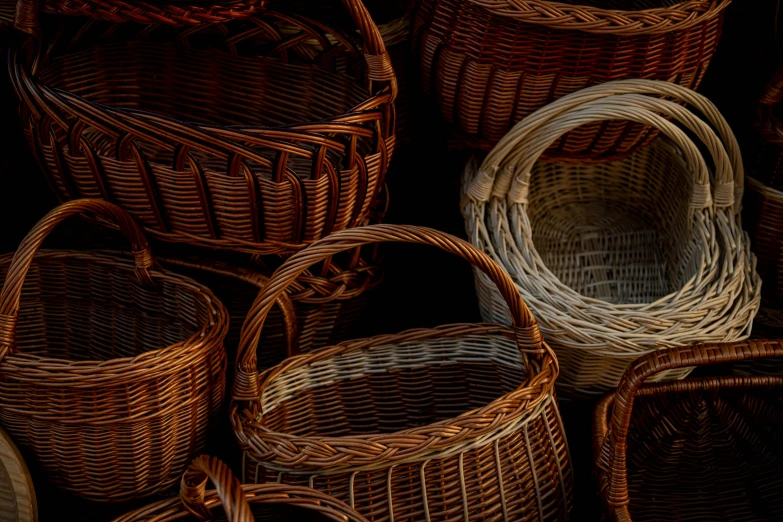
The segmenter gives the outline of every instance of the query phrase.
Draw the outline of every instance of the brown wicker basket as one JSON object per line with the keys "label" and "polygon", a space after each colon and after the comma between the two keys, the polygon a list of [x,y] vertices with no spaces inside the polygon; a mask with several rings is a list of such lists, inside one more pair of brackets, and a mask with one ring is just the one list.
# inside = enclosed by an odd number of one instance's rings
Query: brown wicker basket
{"label": "brown wicker basket", "polygon": [[[226,311],[209,290],[186,278],[152,269],[153,259],[139,227],[120,208],[100,200],[80,200],[61,205],[46,216],[28,234],[13,257],[0,258],[0,279],[4,280],[0,303],[0,423],[38,462],[50,480],[66,490],[96,502],[120,501],[159,493],[174,485],[195,455],[202,449],[212,415],[218,410],[224,396],[226,357],[222,342],[229,325]],[[85,252],[37,251],[50,230],[69,216],[91,212],[116,222],[132,243],[135,263],[115,257]]]}
{"label": "brown wicker basket", "polygon": [[151,236],[165,240],[265,254],[288,253],[333,231],[362,224],[371,212],[371,204],[381,189],[394,144],[394,100],[397,90],[393,69],[376,26],[359,0],[344,0],[363,36],[361,49],[349,36],[301,16],[270,11],[247,20],[185,28],[131,24],[65,24],[34,62],[34,39],[14,51],[12,59],[12,81],[20,98],[23,127],[30,146],[58,195],[66,200],[82,197],[102,198],[126,208]]}
{"label": "brown wicker basket", "polygon": [[608,520],[641,522],[730,520],[734,521],[783,520],[783,462],[779,449],[783,440],[783,376],[714,377],[643,386],[644,381],[658,372],[680,368],[783,356],[783,343],[774,339],[665,349],[641,357],[629,369],[616,392],[603,399],[598,405],[595,421],[595,446],[601,490]]}
{"label": "brown wicker basket", "polygon": [[[571,505],[572,476],[564,432],[552,390],[559,369],[553,353],[540,336],[538,325],[506,273],[485,255],[463,240],[431,229],[412,226],[374,225],[335,233],[289,258],[273,276],[256,300],[242,329],[231,415],[238,441],[245,452],[245,481],[306,485],[332,494],[372,520],[418,521],[473,520],[519,520],[530,516],[543,520],[565,520]],[[267,316],[277,299],[308,267],[340,252],[371,244],[392,241],[433,245],[469,261],[483,271],[498,285],[515,318],[513,327],[490,324],[458,324],[352,341],[289,359],[259,375],[255,350]]]}
{"label": "brown wicker basket", "polygon": [[15,445],[6,432],[0,429],[0,522],[38,522],[37,502],[33,482],[25,462]]}
{"label": "brown wicker basket", "polygon": [[755,126],[760,139],[759,148],[752,172],[753,177],[764,184],[776,189],[783,189],[783,123],[781,119],[783,107],[783,66],[774,75],[761,95],[757,109]]}
{"label": "brown wicker basket", "polygon": [[[195,460],[182,478],[180,497],[162,501],[119,517],[113,522],[172,522],[176,520],[200,520],[240,522],[266,521],[271,522],[293,521],[308,522],[336,521],[341,522],[368,522],[365,518],[343,503],[327,495],[308,488],[278,484],[242,486],[227,467],[218,459],[202,456]],[[206,484],[209,479],[215,484],[216,490],[206,491]],[[222,515],[212,512],[223,511]]]}
{"label": "brown wicker basket", "polygon": [[[442,117],[454,126],[462,141],[471,146],[488,150],[510,130],[514,123],[558,98],[593,84],[625,78],[643,78],[670,81],[695,89],[699,84],[718,43],[725,9],[732,0],[524,0],[422,0],[414,19],[413,35],[419,57],[424,89],[437,98]],[[656,132],[637,123],[611,121],[586,126],[570,133],[554,145],[547,154],[552,158],[582,162],[623,156],[652,140]]]}

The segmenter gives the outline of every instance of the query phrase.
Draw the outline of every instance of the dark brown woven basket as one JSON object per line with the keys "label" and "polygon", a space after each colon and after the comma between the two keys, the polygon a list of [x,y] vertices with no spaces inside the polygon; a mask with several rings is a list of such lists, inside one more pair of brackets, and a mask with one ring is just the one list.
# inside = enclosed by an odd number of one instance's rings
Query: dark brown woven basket
{"label": "dark brown woven basket", "polygon": [[150,235],[165,240],[265,254],[290,252],[329,233],[364,223],[380,190],[394,145],[395,76],[379,33],[360,0],[344,0],[362,36],[362,49],[347,35],[301,16],[270,11],[243,21],[183,28],[162,25],[149,27],[132,24],[64,24],[57,37],[44,46],[40,61],[34,62],[34,39],[12,53],[12,81],[20,98],[23,128],[30,146],[58,195],[65,200],[83,197],[103,198],[128,210]]}
{"label": "dark brown woven basket", "polygon": [[[554,354],[541,337],[537,324],[508,275],[492,260],[465,241],[428,228],[396,225],[374,225],[337,232],[289,258],[275,273],[255,301],[243,327],[238,356],[231,417],[238,440],[245,453],[245,480],[263,483],[274,482],[307,485],[335,496],[369,519],[403,522],[462,520],[565,520],[571,507],[572,476],[564,432],[552,389],[559,370]],[[392,240],[436,246],[466,260],[487,274],[498,286],[510,307],[515,326],[491,324],[456,324],[346,342],[311,353],[295,356],[259,375],[255,348],[275,301],[309,267],[343,251]]]}
{"label": "dark brown woven basket", "polygon": [[760,98],[757,110],[755,126],[759,137],[759,150],[752,171],[752,176],[764,184],[776,189],[783,189],[783,123],[781,119],[783,113],[783,66],[775,74],[766,87]]}
{"label": "dark brown woven basket", "polygon": [[783,457],[780,450],[783,440],[783,376],[713,377],[643,386],[644,380],[660,371],[783,356],[783,343],[774,339],[665,349],[643,356],[630,366],[617,391],[603,399],[598,405],[595,421],[595,444],[598,474],[607,520],[642,522],[730,520],[736,522],[783,520]]}
{"label": "dark brown woven basket", "polygon": [[[161,493],[176,483],[188,464],[203,448],[212,416],[218,410],[224,396],[226,357],[222,342],[228,327],[227,312],[211,292],[187,278],[153,269],[153,261],[142,232],[125,211],[99,200],[80,200],[61,205],[41,220],[26,237],[13,257],[0,258],[0,279],[4,279],[0,303],[0,423],[23,449],[27,449],[54,483],[75,494],[99,502],[120,501]],[[113,256],[85,252],[37,251],[51,229],[69,216],[85,213],[98,214],[117,223],[133,245],[135,263]]]}
{"label": "dark brown woven basket", "polygon": [[[118,518],[113,522],[172,522],[176,520],[188,520],[242,522],[264,521],[273,522],[293,521],[302,522],[368,522],[365,518],[343,503],[325,494],[305,487],[277,484],[242,486],[222,462],[214,458],[203,456],[196,459],[182,478],[179,498],[165,500],[134,511]],[[206,491],[207,480],[213,481],[216,489]]]}
{"label": "dark brown woven basket", "polygon": [[[453,125],[462,142],[488,151],[516,122],[558,98],[593,84],[627,78],[641,78],[671,81],[693,89],[698,86],[718,43],[725,9],[731,0],[589,0],[576,1],[525,0],[423,0],[415,14],[413,35],[419,57],[424,89],[437,99],[442,117]],[[561,161],[591,161],[624,156],[653,139],[656,133],[637,123],[611,121],[585,126],[568,134],[551,148],[548,155]]]}

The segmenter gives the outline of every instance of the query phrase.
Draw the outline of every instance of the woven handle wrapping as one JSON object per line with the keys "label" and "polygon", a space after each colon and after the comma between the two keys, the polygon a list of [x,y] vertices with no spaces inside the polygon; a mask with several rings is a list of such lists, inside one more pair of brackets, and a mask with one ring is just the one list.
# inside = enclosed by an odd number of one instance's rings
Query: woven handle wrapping
{"label": "woven handle wrapping", "polygon": [[[744,172],[739,145],[729,125],[712,102],[691,90],[672,83],[650,80],[621,80],[601,84],[578,91],[555,101],[522,120],[499,142],[486,158],[473,181],[466,189],[466,196],[477,201],[488,201],[491,196],[499,197],[506,196],[511,202],[525,202],[527,193],[527,185],[532,167],[547,148],[567,132],[587,123],[614,119],[635,121],[656,127],[676,142],[682,149],[695,176],[694,205],[701,209],[712,205],[712,198],[718,207],[729,207],[736,203],[735,212],[739,212],[744,188]],[[678,120],[708,146],[716,166],[716,183],[713,196],[709,190],[709,172],[699,151],[686,134],[660,115]],[[688,110],[673,102],[648,95],[666,96],[685,102],[699,110],[716,131]]]}
{"label": "woven handle wrapping", "polygon": [[783,342],[776,340],[751,340],[742,342],[719,344],[705,344],[686,347],[676,347],[652,352],[638,359],[626,370],[616,393],[608,432],[603,442],[599,459],[599,465],[608,472],[610,477],[607,497],[609,505],[617,508],[618,520],[631,521],[627,508],[630,501],[628,489],[626,459],[627,439],[634,400],[645,380],[657,373],[680,368],[709,365],[772,357],[783,357]]}
{"label": "woven handle wrapping", "polygon": [[180,498],[185,508],[200,520],[213,520],[213,517],[204,501],[207,481],[212,481],[227,517],[227,522],[254,522],[254,517],[244,492],[239,481],[225,464],[215,457],[200,456],[193,461],[182,478],[180,492]]}
{"label": "woven handle wrapping", "polygon": [[95,214],[118,224],[121,230],[131,243],[135,264],[135,273],[143,284],[154,285],[150,271],[153,264],[153,259],[149,247],[141,229],[126,211],[115,205],[101,200],[81,199],[63,204],[51,211],[38,222],[22,241],[11,262],[0,295],[0,362],[13,346],[22,290],[26,276],[31,266],[36,253],[50,232],[68,217],[88,213]]}
{"label": "woven handle wrapping", "polygon": [[606,34],[626,36],[667,33],[684,30],[704,23],[722,14],[732,0],[684,0],[671,6],[657,8],[633,10],[608,9],[588,5],[584,2],[567,3],[548,0],[470,0],[475,4],[493,12],[493,14],[512,18],[527,23],[536,24],[563,30],[576,30],[589,33]]}
{"label": "woven handle wrapping", "polygon": [[272,276],[253,304],[243,325],[237,357],[237,374],[234,386],[234,399],[238,401],[259,402],[258,376],[255,346],[257,346],[265,320],[277,298],[309,267],[341,252],[370,244],[386,242],[408,242],[434,246],[465,259],[483,272],[494,282],[510,309],[520,345],[537,346],[543,344],[537,323],[524,302],[515,285],[506,272],[488,256],[469,243],[446,233],[424,227],[405,225],[373,225],[341,231],[318,241],[289,258]]}

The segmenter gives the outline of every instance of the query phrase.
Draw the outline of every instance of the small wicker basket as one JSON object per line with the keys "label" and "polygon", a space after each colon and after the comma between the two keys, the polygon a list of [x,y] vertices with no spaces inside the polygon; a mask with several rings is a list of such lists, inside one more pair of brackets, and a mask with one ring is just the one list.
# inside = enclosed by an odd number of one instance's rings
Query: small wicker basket
{"label": "small wicker basket", "polygon": [[[179,499],[164,500],[117,518],[112,522],[171,522],[191,517],[204,521],[252,522],[257,521],[276,522],[293,521],[324,522],[328,521],[347,522],[367,522],[367,520],[343,503],[327,495],[308,488],[278,484],[242,486],[225,465],[217,459],[204,456],[195,459],[182,479]],[[210,479],[217,489],[206,491],[206,484]],[[224,517],[212,512],[220,510],[224,512]]]}
{"label": "small wicker basket", "polygon": [[[273,276],[256,300],[243,327],[231,415],[237,438],[245,453],[245,480],[306,485],[332,494],[372,520],[418,521],[475,520],[516,520],[529,513],[542,520],[565,520],[571,505],[572,474],[562,425],[552,391],[558,371],[557,360],[538,332],[538,326],[508,276],[485,255],[466,242],[442,232],[415,226],[374,225],[335,233],[289,258]],[[277,298],[309,267],[340,252],[375,243],[394,241],[433,245],[467,260],[485,272],[498,286],[514,316],[514,327],[491,324],[457,324],[345,342],[310,354],[295,356],[259,375],[255,351],[267,317]]]}
{"label": "small wicker basket", "polygon": [[724,344],[671,348],[645,355],[628,368],[616,392],[605,397],[598,405],[595,418],[594,442],[600,486],[607,520],[627,522],[705,521],[716,520],[747,521],[783,519],[783,462],[779,449],[783,440],[783,377],[760,376],[742,377],[733,376],[704,378],[652,385],[643,384],[659,372],[688,367],[783,357],[783,344],[776,340],[759,340]]}
{"label": "small wicker basket", "polygon": [[[419,56],[424,89],[436,98],[442,116],[468,145],[489,150],[521,119],[564,95],[598,83],[628,78],[643,78],[669,81],[694,89],[699,85],[719,41],[725,10],[731,0],[432,0],[422,0],[415,14],[413,37]],[[655,137],[656,132],[638,122],[606,121],[577,129],[558,139],[547,152],[547,157],[568,161],[604,160],[629,154]]]}
{"label": "small wicker basket", "polygon": [[[203,447],[210,423],[224,398],[226,358],[223,342],[228,326],[227,312],[210,291],[187,278],[153,269],[153,260],[141,230],[120,207],[98,200],[78,200],[61,205],[42,219],[25,238],[14,256],[0,257],[0,280],[4,280],[0,301],[0,422],[22,449],[28,450],[52,482],[77,495],[100,502],[122,501],[161,493],[176,483],[188,464]],[[51,230],[67,217],[87,213],[97,214],[118,224],[132,244],[135,263],[117,257],[87,252],[37,251]]]}

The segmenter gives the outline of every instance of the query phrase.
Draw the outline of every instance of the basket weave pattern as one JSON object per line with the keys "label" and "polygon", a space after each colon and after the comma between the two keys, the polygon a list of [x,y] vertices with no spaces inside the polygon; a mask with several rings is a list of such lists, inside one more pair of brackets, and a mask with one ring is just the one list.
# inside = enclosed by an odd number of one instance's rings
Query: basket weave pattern
{"label": "basket weave pattern", "polygon": [[[572,478],[562,425],[552,393],[558,363],[541,338],[536,324],[507,275],[498,266],[468,244],[449,235],[421,227],[377,225],[336,233],[293,256],[277,271],[254,304],[243,328],[231,416],[240,445],[245,451],[245,480],[307,484],[336,496],[367,517],[400,520],[447,520],[452,512],[472,520],[514,520],[531,513],[543,520],[564,520],[570,507]],[[400,241],[435,245],[480,266],[499,287],[515,319],[514,327],[486,324],[460,324],[346,342],[305,355],[295,356],[259,375],[254,349],[277,295],[311,265],[347,249],[383,241]]]}
{"label": "basket weave pattern", "polygon": [[[454,126],[467,144],[489,151],[514,124],[538,109],[567,94],[598,83],[627,78],[647,78],[673,82],[694,89],[699,85],[718,43],[725,8],[731,0],[689,0],[675,3],[645,0],[629,2],[588,2],[578,5],[542,0],[511,2],[503,0],[423,0],[414,20],[414,38],[419,53],[424,90],[436,97],[442,117]],[[577,157],[580,161],[611,158],[626,155],[654,138],[655,131],[636,122],[607,121],[578,128],[555,142],[546,155],[564,161]]]}
{"label": "basket weave pattern", "polygon": [[[226,354],[222,344],[229,322],[224,308],[209,291],[184,277],[149,270],[153,261],[139,229],[121,209],[100,201],[79,200],[56,208],[33,229],[14,256],[0,259],[0,277],[4,282],[0,305],[0,422],[21,446],[31,452],[50,478],[66,490],[96,501],[119,501],[160,493],[175,483],[192,458],[204,445],[210,420],[222,402],[225,385]],[[97,254],[62,251],[35,251],[51,228],[69,215],[91,211],[118,222],[133,241],[136,263]]]}
{"label": "basket weave pattern", "polygon": [[381,38],[361,3],[345,0],[362,25],[363,50],[349,38],[308,19],[271,12],[242,22],[181,29],[163,25],[136,35],[126,25],[107,32],[107,26],[92,24],[90,30],[62,34],[35,75],[30,68],[28,46],[17,50],[12,61],[12,79],[21,101],[24,134],[58,195],[65,200],[83,197],[102,198],[128,209],[150,234],[161,239],[266,254],[290,252],[332,231],[362,224],[370,213],[372,200],[378,195],[394,145],[392,101],[396,95],[396,81]]}
{"label": "basket weave pattern", "polygon": [[642,357],[629,369],[616,392],[601,400],[596,411],[594,437],[598,473],[607,520],[629,522],[722,520],[728,517],[734,521],[778,520],[783,516],[783,505],[779,493],[783,483],[783,464],[778,449],[783,437],[783,416],[779,407],[783,396],[783,378],[766,376],[738,377],[714,377],[651,385],[642,384],[657,372],[679,368],[783,356],[781,341],[762,340],[718,345],[705,345],[665,350]]}

